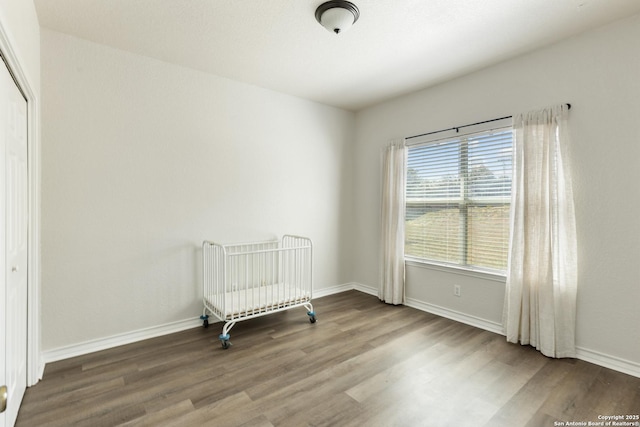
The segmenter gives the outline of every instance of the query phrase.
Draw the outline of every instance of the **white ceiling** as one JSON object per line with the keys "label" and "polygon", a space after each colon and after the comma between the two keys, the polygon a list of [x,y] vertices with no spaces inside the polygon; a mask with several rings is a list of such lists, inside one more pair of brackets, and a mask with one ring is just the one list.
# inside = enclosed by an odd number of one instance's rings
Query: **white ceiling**
{"label": "white ceiling", "polygon": [[35,0],[41,26],[116,48],[334,106],[354,110],[462,75],[607,23],[640,12],[640,0],[352,0],[360,10],[360,20],[348,31],[336,36],[315,22],[314,11],[324,0]]}

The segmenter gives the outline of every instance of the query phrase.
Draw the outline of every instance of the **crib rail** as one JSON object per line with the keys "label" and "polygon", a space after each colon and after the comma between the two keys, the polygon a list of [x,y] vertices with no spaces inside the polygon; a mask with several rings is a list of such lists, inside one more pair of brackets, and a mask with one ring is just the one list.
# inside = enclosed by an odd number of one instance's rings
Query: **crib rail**
{"label": "crib rail", "polygon": [[280,242],[276,240],[271,241],[225,245],[207,241],[203,242],[203,301],[205,308],[221,320],[232,322],[290,308],[294,306],[308,304],[312,297],[312,244],[310,239],[298,236],[285,235]]}

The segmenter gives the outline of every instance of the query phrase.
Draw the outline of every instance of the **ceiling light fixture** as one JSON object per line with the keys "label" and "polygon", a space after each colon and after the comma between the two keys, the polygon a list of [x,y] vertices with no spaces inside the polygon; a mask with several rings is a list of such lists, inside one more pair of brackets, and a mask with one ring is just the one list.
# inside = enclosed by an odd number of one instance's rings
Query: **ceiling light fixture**
{"label": "ceiling light fixture", "polygon": [[347,30],[359,19],[359,11],[355,4],[348,1],[340,0],[328,1],[322,4],[316,9],[315,14],[316,20],[324,27],[328,30],[337,34],[338,34]]}

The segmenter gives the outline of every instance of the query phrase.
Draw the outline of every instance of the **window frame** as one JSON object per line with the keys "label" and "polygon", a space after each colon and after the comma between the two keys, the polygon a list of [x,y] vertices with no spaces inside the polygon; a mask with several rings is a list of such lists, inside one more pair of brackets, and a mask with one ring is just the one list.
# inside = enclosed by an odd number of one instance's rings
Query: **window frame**
{"label": "window frame", "polygon": [[[507,117],[471,125],[464,126],[464,132],[460,132],[461,127],[438,132],[434,132],[419,136],[407,138],[407,150],[417,146],[426,146],[456,139],[460,139],[461,143],[459,160],[460,174],[461,178],[459,196],[455,197],[443,197],[427,204],[431,206],[457,206],[463,218],[463,231],[464,237],[461,250],[463,263],[450,262],[405,254],[405,262],[410,265],[465,274],[502,281],[506,278],[507,265],[504,270],[500,269],[469,264],[467,250],[469,242],[468,232],[469,206],[501,206],[507,204],[509,208],[509,218],[511,214],[511,197],[488,196],[470,197],[468,193],[469,183],[468,169],[469,165],[468,150],[469,140],[473,135],[495,131],[512,131],[512,117]],[[406,196],[405,203],[406,209],[412,204],[416,206],[426,204],[421,200],[412,201]],[[409,161],[409,152],[407,152],[407,165]]]}

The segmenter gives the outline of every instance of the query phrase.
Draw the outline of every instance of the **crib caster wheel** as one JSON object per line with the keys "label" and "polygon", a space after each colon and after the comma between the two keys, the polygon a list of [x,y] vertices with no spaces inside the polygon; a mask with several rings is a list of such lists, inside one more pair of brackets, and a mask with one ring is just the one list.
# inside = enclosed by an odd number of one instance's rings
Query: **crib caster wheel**
{"label": "crib caster wheel", "polygon": [[204,328],[208,328],[209,324],[208,320],[209,316],[207,315],[203,315],[199,317],[201,318],[199,319],[203,320],[203,326]]}
{"label": "crib caster wheel", "polygon": [[229,341],[230,335],[228,334],[220,334],[219,337],[223,349],[227,349],[231,346],[231,342]]}
{"label": "crib caster wheel", "polygon": [[315,312],[311,312],[311,311],[307,313],[309,317],[310,323],[316,323],[316,321]]}

